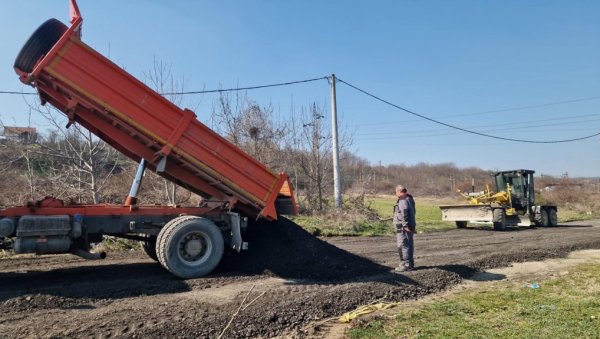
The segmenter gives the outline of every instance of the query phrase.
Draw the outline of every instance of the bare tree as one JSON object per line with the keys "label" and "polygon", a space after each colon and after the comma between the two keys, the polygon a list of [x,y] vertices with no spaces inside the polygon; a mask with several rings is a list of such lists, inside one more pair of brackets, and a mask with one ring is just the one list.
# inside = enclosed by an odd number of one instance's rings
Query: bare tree
{"label": "bare tree", "polygon": [[235,92],[235,97],[226,92],[221,92],[216,104],[214,104],[211,113],[211,117],[212,123],[211,128],[215,131],[223,136],[237,146],[241,146],[241,130],[240,126],[241,114],[241,108],[247,100],[246,95],[241,96],[240,92]]}
{"label": "bare tree", "polygon": [[287,125],[275,118],[273,105],[262,106],[250,99],[244,94],[237,93],[233,95],[222,92],[213,108],[212,113],[213,129],[250,155],[272,169],[281,170],[282,166],[281,157],[282,143],[288,130]]}
{"label": "bare tree", "polygon": [[54,191],[56,197],[66,196],[73,199],[80,203],[89,202],[96,204],[102,200],[102,191],[119,162],[120,154],[110,146],[95,136],[89,131],[76,124],[71,125],[70,128],[65,127],[67,120],[65,116],[50,106],[42,106],[36,102],[28,102],[31,109],[41,115],[50,125],[53,129],[46,140],[34,143],[38,146],[37,153],[52,161],[53,166],[48,169],[60,187]]}
{"label": "bare tree", "polygon": [[[154,58],[152,69],[143,73],[143,77],[149,86],[162,95],[177,106],[181,106],[183,102],[183,95],[181,94],[185,89],[187,81],[185,77],[180,78],[179,80],[174,77],[172,73],[172,65]],[[156,183],[160,181],[161,190],[163,194],[163,201],[171,205],[174,205],[185,202],[191,197],[191,192],[184,189],[185,192],[180,192],[180,186],[164,178],[160,178],[155,175],[150,175],[149,180],[154,189],[158,189]]]}
{"label": "bare tree", "polygon": [[33,200],[41,196],[52,195],[57,191],[53,189],[52,183],[60,182],[52,174],[51,168],[54,167],[53,158],[45,156],[39,143],[40,139],[37,132],[32,132],[31,123],[31,110],[29,110],[28,117],[28,124],[24,133],[16,135],[8,135],[7,132],[8,127],[0,120],[0,126],[3,130],[4,136],[0,145],[0,170],[7,185],[2,189],[3,193],[3,197],[9,205],[19,204],[27,200]]}
{"label": "bare tree", "polygon": [[[284,121],[275,119],[272,105],[262,106],[248,98],[246,94],[237,93],[233,94],[223,92],[213,106],[212,117],[213,124],[212,128],[252,156],[272,169],[288,172],[296,189],[296,194],[300,190],[304,193],[302,200],[308,210],[323,210],[327,201],[327,196],[331,194],[333,184],[332,177],[332,166],[331,137],[325,117],[325,109],[314,103],[308,108],[301,108],[297,115],[293,104],[290,110],[292,114]],[[341,133],[340,147],[343,153],[351,143],[351,138],[345,133]]]}
{"label": "bare tree", "polygon": [[298,177],[297,170],[300,171],[300,185],[303,191],[305,199],[308,209],[321,211],[324,209],[325,195],[331,191],[332,179],[331,134],[325,129],[324,118],[324,109],[313,103],[308,110],[302,108],[298,118],[297,114],[292,114],[290,126],[293,126],[289,141],[293,145],[295,161],[291,162],[295,164],[299,167],[293,171]]}

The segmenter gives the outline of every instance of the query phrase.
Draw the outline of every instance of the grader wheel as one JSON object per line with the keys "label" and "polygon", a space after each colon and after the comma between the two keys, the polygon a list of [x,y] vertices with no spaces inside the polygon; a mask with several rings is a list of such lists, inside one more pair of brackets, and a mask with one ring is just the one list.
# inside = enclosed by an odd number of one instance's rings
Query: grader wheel
{"label": "grader wheel", "polygon": [[497,208],[493,210],[493,226],[494,230],[499,231],[504,231],[506,228],[506,217],[505,210],[500,208]]}
{"label": "grader wheel", "polygon": [[535,218],[535,222],[537,226],[547,227],[550,225],[549,220],[548,211],[544,209],[542,209],[536,214]]}
{"label": "grader wheel", "polygon": [[558,224],[557,211],[554,209],[549,209],[548,212],[548,220],[549,226],[557,226]]}

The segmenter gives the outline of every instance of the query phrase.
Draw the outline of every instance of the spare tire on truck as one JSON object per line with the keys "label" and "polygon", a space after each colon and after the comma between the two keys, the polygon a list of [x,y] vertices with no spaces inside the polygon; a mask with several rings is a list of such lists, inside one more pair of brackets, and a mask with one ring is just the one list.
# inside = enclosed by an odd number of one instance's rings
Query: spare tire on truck
{"label": "spare tire on truck", "polygon": [[43,23],[31,36],[26,42],[17,56],[15,60],[14,67],[19,69],[28,73],[33,71],[34,67],[39,60],[48,53],[68,28],[67,26],[58,20],[52,18]]}

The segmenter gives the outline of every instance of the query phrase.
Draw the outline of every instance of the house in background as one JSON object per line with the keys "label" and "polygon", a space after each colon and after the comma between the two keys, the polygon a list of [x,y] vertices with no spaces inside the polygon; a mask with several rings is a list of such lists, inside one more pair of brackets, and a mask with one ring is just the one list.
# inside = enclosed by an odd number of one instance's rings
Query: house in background
{"label": "house in background", "polygon": [[8,126],[4,126],[2,137],[3,139],[7,139],[18,140],[22,142],[35,142],[37,139],[37,133],[36,128],[30,127],[22,127]]}

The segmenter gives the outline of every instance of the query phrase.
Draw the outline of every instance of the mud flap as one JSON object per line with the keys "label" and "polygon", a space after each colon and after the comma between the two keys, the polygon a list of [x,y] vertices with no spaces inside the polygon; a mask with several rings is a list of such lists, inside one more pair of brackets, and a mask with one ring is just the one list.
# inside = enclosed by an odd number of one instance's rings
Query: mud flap
{"label": "mud flap", "polygon": [[231,241],[231,248],[238,252],[242,250],[248,250],[248,243],[243,241],[241,234],[241,228],[245,228],[247,225],[247,218],[242,218],[238,213],[228,212],[227,215],[229,216],[231,228],[231,234],[232,238]]}

